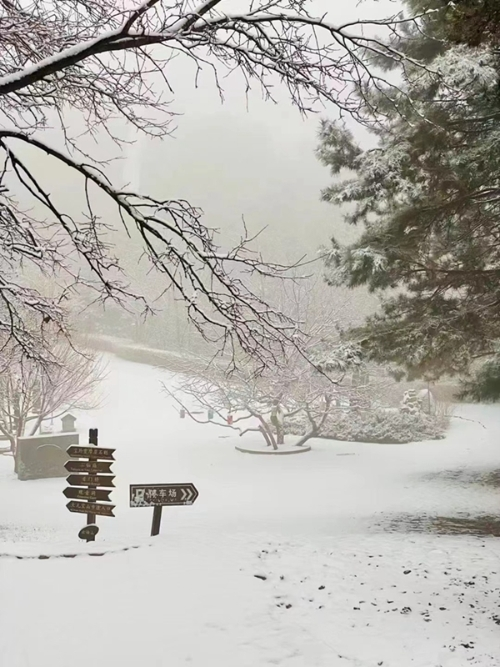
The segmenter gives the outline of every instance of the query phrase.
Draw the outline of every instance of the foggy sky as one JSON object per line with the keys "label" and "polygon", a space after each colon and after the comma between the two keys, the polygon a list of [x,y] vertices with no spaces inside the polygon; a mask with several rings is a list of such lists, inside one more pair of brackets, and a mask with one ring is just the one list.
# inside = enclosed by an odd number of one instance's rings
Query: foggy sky
{"label": "foggy sky", "polygon": [[[185,198],[204,209],[206,226],[220,229],[223,246],[240,238],[242,215],[252,233],[268,227],[256,243],[267,259],[292,262],[303,256],[316,257],[320,245],[327,245],[332,233],[341,240],[352,238],[356,231],[343,225],[341,211],[320,201],[321,190],[331,182],[331,176],[315,157],[320,118],[334,118],[338,113],[334,106],[318,108],[318,113],[304,118],[292,104],[285,87],[276,81],[275,94],[278,104],[263,100],[258,84],[246,95],[244,79],[236,73],[221,79],[224,87],[224,99],[222,103],[210,69],[206,67],[195,85],[195,67],[188,57],[181,56],[169,65],[167,74],[173,90],[171,110],[177,114],[175,121],[176,128],[171,137],[161,140],[138,139],[126,152],[124,159],[106,169],[107,173],[143,192],[163,198]],[[349,1],[315,0],[318,15],[328,10],[328,19],[336,24],[356,18],[386,17],[398,10],[399,4],[390,0],[368,0],[362,4]],[[65,168],[52,161],[49,168],[44,167],[45,156],[38,154],[35,159],[41,162],[44,175],[52,180],[50,191],[57,189],[66,207],[71,209],[84,203],[81,187]],[[124,258],[125,268],[136,274],[138,247],[127,248],[128,241],[123,233],[117,237],[118,254]],[[88,152],[107,157],[110,142],[104,136],[95,144],[89,141]],[[106,220],[119,225],[119,220],[107,201],[102,201]],[[67,122],[77,128],[79,124],[69,111]],[[366,135],[351,124],[360,139]],[[322,272],[322,264],[317,264],[317,271]]]}
{"label": "foggy sky", "polygon": [[[319,163],[314,154],[320,118],[336,118],[337,109],[318,107],[318,113],[304,118],[292,104],[284,87],[277,82],[276,93],[278,104],[263,100],[258,86],[246,96],[242,79],[237,74],[224,81],[224,104],[220,98],[208,68],[201,77],[196,89],[194,85],[194,68],[188,59],[178,59],[172,66],[169,76],[176,97],[171,108],[182,115],[176,119],[177,128],[171,138],[160,141],[139,140],[129,153],[128,165],[124,167],[124,178],[160,196],[184,197],[204,209],[206,225],[238,234],[242,214],[252,231],[268,226],[259,243],[283,256],[314,255],[321,244],[327,244],[332,232],[342,239],[352,238],[355,232],[341,224],[341,213],[332,206],[320,201],[321,189],[332,182],[328,170]],[[330,22],[340,23],[348,19],[386,16],[394,13],[400,4],[390,0],[370,1],[361,4],[350,1],[316,0],[318,14],[327,11]]]}

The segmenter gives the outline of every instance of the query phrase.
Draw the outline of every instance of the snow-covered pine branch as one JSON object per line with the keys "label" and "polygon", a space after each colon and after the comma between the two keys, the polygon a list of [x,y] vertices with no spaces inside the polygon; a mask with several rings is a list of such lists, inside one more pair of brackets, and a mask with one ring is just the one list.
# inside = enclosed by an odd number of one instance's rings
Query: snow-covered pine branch
{"label": "snow-covered pine branch", "polygon": [[[497,286],[500,273],[500,251],[498,225],[500,210],[500,147],[498,90],[499,74],[498,46],[493,36],[486,35],[483,43],[468,44],[442,40],[448,30],[472,19],[452,14],[434,16],[426,30],[407,35],[407,47],[427,51],[433,72],[408,70],[388,122],[376,124],[377,146],[364,151],[355,143],[352,133],[337,123],[323,122],[318,156],[336,177],[343,172],[323,193],[324,199],[335,204],[351,204],[343,219],[352,224],[361,224],[363,230],[354,242],[343,247],[333,238],[330,249],[324,253],[328,279],[332,284],[353,287],[363,285],[382,296],[380,310],[366,320],[365,326],[351,334],[359,340],[366,353],[381,364],[397,364],[405,369],[409,377],[438,378],[449,374],[458,375],[473,369],[479,359],[496,355],[500,336]],[[385,103],[384,95],[377,95],[383,110]],[[347,169],[351,177],[343,178]]]}

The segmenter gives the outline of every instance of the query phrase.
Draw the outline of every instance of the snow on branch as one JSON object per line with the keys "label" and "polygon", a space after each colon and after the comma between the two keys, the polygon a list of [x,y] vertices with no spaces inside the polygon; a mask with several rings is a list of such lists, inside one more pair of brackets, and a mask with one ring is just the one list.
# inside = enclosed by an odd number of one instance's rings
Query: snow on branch
{"label": "snow on branch", "polygon": [[[264,364],[281,355],[287,345],[296,345],[301,337],[295,321],[269,305],[251,290],[250,278],[253,273],[272,278],[291,278],[290,266],[267,262],[249,247],[250,238],[245,228],[238,244],[225,251],[217,245],[214,232],[201,223],[202,212],[183,200],[161,200],[127,191],[115,189],[100,172],[93,167],[78,161],[46,143],[20,131],[0,130],[0,150],[28,193],[56,219],[64,231],[64,241],[60,240],[60,247],[35,237],[22,236],[25,230],[23,213],[12,202],[1,223],[8,223],[21,239],[16,246],[11,245],[11,251],[18,258],[28,257],[43,264],[50,256],[50,262],[78,280],[98,291],[102,297],[123,300],[134,296],[125,283],[115,278],[119,273],[119,262],[110,255],[104,238],[109,228],[92,214],[89,183],[111,200],[126,225],[134,224],[140,235],[147,255],[154,268],[165,277],[166,288],[172,288],[186,303],[189,316],[205,339],[215,344],[232,358],[238,348]],[[63,211],[55,200],[44,188],[38,176],[20,157],[19,144],[35,147],[63,164],[81,177],[82,185],[88,196],[89,211],[86,225]],[[85,261],[91,277],[87,279],[73,273],[71,262],[66,261],[68,243],[72,246],[73,252]],[[40,308],[27,294],[24,305],[33,309]],[[54,319],[55,315],[47,313],[47,318]]]}
{"label": "snow on branch", "polygon": [[298,317],[303,320],[307,338],[301,348],[287,348],[285,363],[261,369],[252,357],[240,355],[234,369],[230,374],[216,363],[180,375],[174,383],[164,383],[163,389],[187,417],[200,424],[211,424],[231,429],[241,436],[249,432],[259,432],[269,446],[277,450],[292,422],[299,423],[300,438],[296,443],[299,447],[308,440],[321,434],[329,416],[334,412],[366,403],[381,388],[368,380],[368,375],[363,366],[356,347],[339,341],[334,314],[316,306],[310,283],[302,290],[288,290],[288,284],[284,284],[281,296],[292,300]]}
{"label": "snow on branch", "polygon": [[[42,123],[47,110],[56,107],[61,110],[65,104],[91,112],[95,121],[103,123],[116,113],[146,130],[140,108],[163,110],[167,118],[148,120],[147,129],[152,133],[165,134],[169,126],[169,104],[158,98],[158,89],[147,81],[147,75],[161,79],[168,85],[169,60],[177,53],[188,54],[197,64],[221,65],[229,71],[237,70],[250,82],[258,82],[267,98],[273,99],[273,73],[288,87],[294,103],[306,111],[319,99],[332,102],[342,110],[357,115],[361,114],[359,91],[372,84],[378,88],[388,84],[378,73],[371,59],[383,56],[399,63],[419,65],[392,46],[389,40],[378,39],[365,29],[370,22],[360,20],[337,26],[324,16],[313,15],[308,8],[312,3],[289,0],[264,0],[248,3],[247,11],[232,13],[226,11],[227,0],[214,0],[202,3],[195,9],[187,0],[154,0],[137,4],[130,9],[117,0],[102,0],[90,3],[79,0],[60,0],[56,2],[35,0],[28,7],[16,2],[4,4],[0,16],[1,53],[0,66],[0,107],[7,116],[20,115],[27,120]],[[393,16],[370,24],[385,28],[390,35],[407,22],[419,20]],[[150,48],[157,45],[165,47],[164,55]]]}
{"label": "snow on branch", "polygon": [[[109,243],[111,229],[99,214],[96,200],[103,194],[115,207],[125,225],[135,226],[150,262],[164,279],[164,290],[171,289],[187,304],[188,314],[202,335],[234,359],[240,350],[256,359],[261,368],[291,347],[300,346],[302,337],[296,324],[251,289],[251,274],[284,279],[292,267],[267,262],[251,250],[251,240],[244,229],[241,242],[231,249],[219,248],[214,233],[203,224],[202,211],[183,199],[162,199],[118,188],[104,174],[105,163],[87,154],[88,136],[98,139],[102,130],[121,146],[117,118],[151,136],[164,136],[172,132],[173,108],[169,76],[171,59],[182,55],[195,64],[197,78],[200,69],[208,67],[222,96],[221,71],[240,73],[248,87],[257,83],[266,99],[272,100],[277,79],[288,89],[293,103],[303,112],[313,109],[318,101],[334,103],[340,111],[363,118],[364,92],[371,87],[392,89],[373,64],[382,55],[397,63],[418,66],[392,46],[395,42],[374,38],[363,19],[339,26],[313,12],[313,3],[306,0],[243,0],[244,11],[234,13],[226,0],[206,0],[196,5],[190,0],[2,0],[0,10],[0,334],[9,332],[28,355],[37,356],[44,344],[44,325],[50,323],[65,332],[64,302],[75,286],[83,283],[95,291],[96,299],[141,300],[129,287]],[[31,161],[35,149],[79,179],[87,208],[79,214],[69,213],[52,192],[49,173],[40,174]],[[41,276],[63,276],[58,296],[50,297],[21,280],[23,264],[33,265]],[[79,112],[85,131],[76,136],[69,130],[65,115],[68,109]],[[64,139],[64,149],[48,144],[42,133],[55,124]],[[391,35],[406,23],[400,16],[375,23]],[[36,318],[36,327],[25,326],[28,318]]]}
{"label": "snow on branch", "polygon": [[49,419],[55,419],[72,410],[94,409],[99,406],[98,386],[105,376],[105,368],[97,357],[89,353],[83,354],[73,349],[65,338],[52,331],[50,345],[51,359],[49,363],[42,364],[36,359],[26,357],[19,345],[9,344],[4,334],[0,333],[1,348],[0,357],[0,433],[10,441],[12,452],[16,447],[18,438],[35,434],[43,422]]}

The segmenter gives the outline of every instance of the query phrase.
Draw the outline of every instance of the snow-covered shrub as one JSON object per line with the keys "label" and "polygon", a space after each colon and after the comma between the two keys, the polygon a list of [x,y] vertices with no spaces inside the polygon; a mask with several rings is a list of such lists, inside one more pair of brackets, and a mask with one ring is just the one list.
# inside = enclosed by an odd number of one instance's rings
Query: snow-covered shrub
{"label": "snow-covered shrub", "polygon": [[[444,438],[448,423],[448,417],[444,415],[434,416],[423,412],[407,413],[397,410],[377,409],[379,410],[337,410],[329,414],[320,437],[338,440],[364,442],[396,444]],[[292,419],[286,420],[285,429],[287,433],[302,433],[306,425],[301,416],[296,416]]]}
{"label": "snow-covered shrub", "polygon": [[417,395],[417,391],[413,389],[404,392],[403,398],[400,407],[401,412],[411,414],[416,414],[420,412],[422,407],[421,401]]}

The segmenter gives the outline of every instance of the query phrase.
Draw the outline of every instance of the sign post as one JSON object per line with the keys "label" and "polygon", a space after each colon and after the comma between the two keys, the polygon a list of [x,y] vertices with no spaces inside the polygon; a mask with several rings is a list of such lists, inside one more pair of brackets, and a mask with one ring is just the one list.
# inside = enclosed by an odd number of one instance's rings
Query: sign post
{"label": "sign post", "polygon": [[192,505],[198,497],[198,492],[193,483],[176,483],[172,484],[158,484],[130,485],[130,508],[145,507],[153,507],[153,517],[151,531],[151,536],[157,536],[160,532],[162,509],[163,506],[181,506]]}
{"label": "sign post", "polygon": [[153,516],[151,532],[151,536],[157,536],[160,532],[162,512],[162,505],[156,505],[153,510]]}
{"label": "sign post", "polygon": [[102,489],[97,487],[114,487],[114,476],[111,469],[114,459],[114,449],[98,447],[98,429],[89,429],[89,446],[70,446],[67,450],[67,454],[72,458],[66,462],[65,467],[68,472],[78,474],[71,474],[67,477],[67,481],[70,486],[63,491],[64,495],[71,501],[67,503],[67,507],[70,512],[87,514],[87,525],[79,531],[79,537],[88,541],[95,541],[95,537],[99,530],[96,524],[96,515],[114,517],[114,505],[102,504],[102,502],[109,503],[111,490]]}
{"label": "sign post", "polygon": [[[96,448],[98,445],[98,430],[95,428],[90,428],[89,431],[89,445],[94,445]],[[96,525],[96,515],[88,512],[87,517],[87,526],[92,525]],[[95,535],[89,535],[86,541],[95,541]],[[95,460],[91,453],[90,461]],[[90,488],[97,488],[94,486],[90,486]]]}

